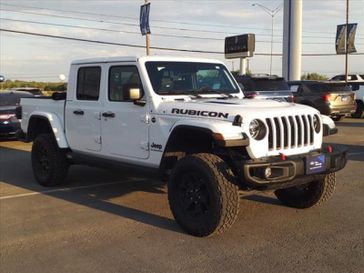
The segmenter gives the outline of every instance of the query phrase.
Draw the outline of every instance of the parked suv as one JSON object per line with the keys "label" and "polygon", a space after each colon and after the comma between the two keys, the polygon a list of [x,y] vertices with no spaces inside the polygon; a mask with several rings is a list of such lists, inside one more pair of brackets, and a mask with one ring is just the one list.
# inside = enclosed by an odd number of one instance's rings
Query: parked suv
{"label": "parked suv", "polygon": [[237,81],[244,94],[247,98],[268,99],[280,100],[284,101],[293,102],[293,97],[288,84],[287,83],[284,78],[275,75],[261,74],[254,74],[250,75],[244,75],[234,76]]}
{"label": "parked suv", "polygon": [[[355,113],[352,114],[352,118],[353,117],[359,118],[362,117],[364,110],[364,74],[352,74],[348,75],[348,84],[351,84],[353,91],[355,91],[356,99],[356,109]],[[345,75],[337,75],[330,79],[333,81],[340,81],[344,82],[345,80]]]}
{"label": "parked suv", "polygon": [[319,110],[321,114],[330,116],[333,120],[338,121],[344,116],[348,116],[355,112],[356,107],[355,98],[355,94],[352,90],[351,86],[344,83],[335,83],[328,81],[290,81],[288,83],[294,95],[294,99],[296,103],[307,105],[315,108]]}

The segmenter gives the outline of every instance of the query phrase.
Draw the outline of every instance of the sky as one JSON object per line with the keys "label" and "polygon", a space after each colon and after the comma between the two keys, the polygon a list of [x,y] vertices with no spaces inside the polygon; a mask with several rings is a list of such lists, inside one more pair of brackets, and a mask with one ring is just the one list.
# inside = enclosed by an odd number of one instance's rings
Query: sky
{"label": "sky", "polygon": [[[257,0],[253,1],[243,0],[151,0],[150,24],[152,33],[151,38],[151,46],[219,52],[222,53],[192,53],[156,50],[151,50],[151,55],[168,55],[210,58],[224,61],[229,69],[238,70],[240,60],[224,60],[224,37],[237,34],[256,33],[256,53],[270,53],[271,17],[254,3],[263,5],[270,9],[283,5],[283,1],[269,0]],[[118,43],[145,46],[145,38],[140,34],[139,23],[139,9],[144,0],[105,0],[101,1],[91,0],[29,0],[25,1],[9,0],[0,0],[0,28],[3,29]],[[68,77],[69,64],[72,60],[95,57],[137,55],[145,55],[145,49],[118,45],[109,45],[25,35],[0,31],[0,74],[9,79],[33,80],[50,82],[59,81],[59,75],[64,74]],[[303,38],[302,53],[335,53],[335,43],[336,25],[345,23],[345,0],[303,0]],[[302,73],[316,72],[331,76],[344,72],[344,56],[302,56]],[[350,0],[349,22],[358,23],[356,38],[356,48],[359,53],[364,53],[364,0]],[[274,30],[273,53],[282,54],[283,26],[283,8],[274,16]],[[249,68],[254,73],[269,73],[269,56],[254,55],[249,61]],[[364,55],[350,55],[349,60],[349,73],[364,73]],[[273,74],[282,75],[282,56],[273,56]]]}

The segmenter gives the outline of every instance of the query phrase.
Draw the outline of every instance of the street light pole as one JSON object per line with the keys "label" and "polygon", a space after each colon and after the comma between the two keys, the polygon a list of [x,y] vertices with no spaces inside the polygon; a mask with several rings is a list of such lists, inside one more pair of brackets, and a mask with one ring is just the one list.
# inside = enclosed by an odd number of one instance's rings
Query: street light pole
{"label": "street light pole", "polygon": [[257,6],[264,10],[267,14],[271,16],[271,39],[270,58],[270,73],[268,74],[272,75],[272,69],[273,51],[273,46],[274,28],[274,16],[281,10],[282,6],[283,5],[279,5],[274,9],[270,9],[265,6],[258,3],[255,3],[251,5],[253,6]]}
{"label": "street light pole", "polygon": [[349,38],[348,24],[349,22],[349,0],[346,0],[346,25],[345,42],[345,82],[348,82],[348,56]]}
{"label": "street light pole", "polygon": [[[146,55],[149,56],[150,54],[150,35],[148,32],[146,35]],[[145,4],[147,4],[150,2],[147,0],[145,0]]]}

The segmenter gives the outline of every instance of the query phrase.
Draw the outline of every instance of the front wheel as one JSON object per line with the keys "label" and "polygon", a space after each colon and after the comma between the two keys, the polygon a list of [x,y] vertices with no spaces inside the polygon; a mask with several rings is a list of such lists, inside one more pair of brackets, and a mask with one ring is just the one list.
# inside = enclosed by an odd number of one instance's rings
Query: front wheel
{"label": "front wheel", "polygon": [[32,148],[31,155],[33,172],[36,179],[41,185],[46,186],[58,186],[62,184],[66,176],[69,166],[65,153],[58,146],[55,140],[53,135],[49,134],[41,134],[35,138]]}
{"label": "front wheel", "polygon": [[168,197],[171,210],[177,223],[188,233],[192,235],[201,237],[221,233],[232,225],[235,221],[237,217],[239,209],[239,198],[238,187],[235,182],[235,178],[231,170],[225,162],[217,155],[201,153],[187,156],[176,163],[168,182]]}
{"label": "front wheel", "polygon": [[320,205],[325,202],[330,198],[334,191],[336,183],[336,177],[335,173],[330,173],[310,183],[289,188],[276,190],[275,193],[276,197],[284,204],[290,207],[298,208],[303,209],[318,205]]}

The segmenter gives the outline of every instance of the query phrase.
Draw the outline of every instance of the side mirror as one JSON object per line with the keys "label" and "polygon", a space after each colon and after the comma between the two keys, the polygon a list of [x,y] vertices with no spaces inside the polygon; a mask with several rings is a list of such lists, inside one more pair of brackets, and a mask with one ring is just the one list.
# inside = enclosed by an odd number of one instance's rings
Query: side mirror
{"label": "side mirror", "polygon": [[140,106],[144,106],[146,103],[146,101],[145,100],[141,100],[144,94],[143,93],[141,89],[137,87],[131,87],[128,91],[129,99],[136,105]]}
{"label": "side mirror", "polygon": [[66,96],[66,92],[55,92],[53,93],[52,94],[52,99],[57,101],[60,100],[65,100],[67,95]]}
{"label": "side mirror", "polygon": [[244,91],[244,85],[242,83],[238,82],[239,88],[240,86],[241,91]]}
{"label": "side mirror", "polygon": [[359,90],[360,89],[359,84],[352,84],[352,90],[355,91]]}
{"label": "side mirror", "polygon": [[130,100],[135,101],[140,100],[142,97],[142,93],[140,89],[141,88],[130,88],[129,91],[129,96]]}

